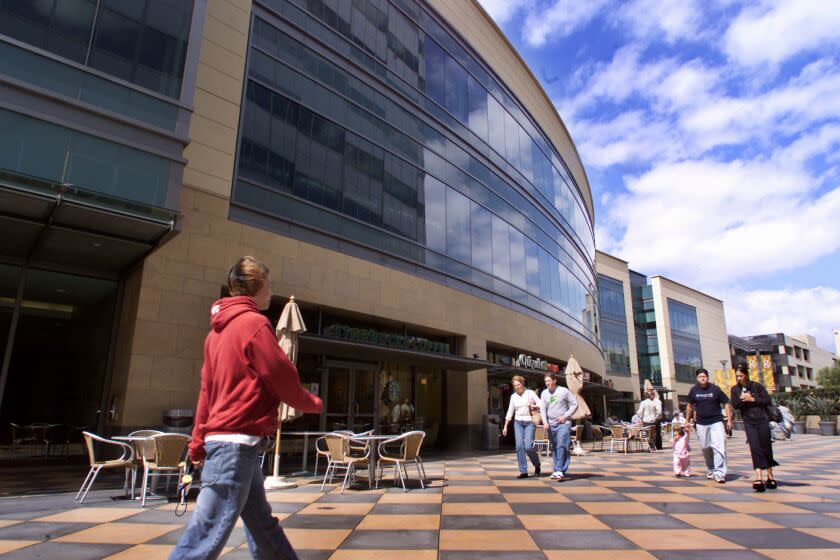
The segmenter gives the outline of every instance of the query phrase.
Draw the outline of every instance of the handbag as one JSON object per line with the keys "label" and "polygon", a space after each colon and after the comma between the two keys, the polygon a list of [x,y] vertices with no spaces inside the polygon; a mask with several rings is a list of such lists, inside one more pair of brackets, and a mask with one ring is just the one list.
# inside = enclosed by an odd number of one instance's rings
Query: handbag
{"label": "handbag", "polygon": [[773,422],[778,423],[782,421],[782,414],[780,410],[776,405],[771,402],[771,404],[767,405],[766,410],[769,421]]}

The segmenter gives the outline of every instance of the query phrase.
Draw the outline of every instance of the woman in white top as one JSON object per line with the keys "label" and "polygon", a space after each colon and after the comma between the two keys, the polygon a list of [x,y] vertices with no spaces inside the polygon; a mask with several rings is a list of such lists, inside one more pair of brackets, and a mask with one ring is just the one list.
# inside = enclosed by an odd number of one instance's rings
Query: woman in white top
{"label": "woman in white top", "polygon": [[530,459],[535,469],[534,476],[539,476],[541,470],[539,456],[534,447],[535,427],[531,414],[532,406],[539,406],[539,398],[534,391],[525,388],[525,379],[521,376],[514,376],[511,381],[515,392],[511,397],[504,427],[502,432],[503,436],[507,436],[509,422],[514,419],[514,431],[518,464],[520,473],[518,478],[528,478],[526,454]]}

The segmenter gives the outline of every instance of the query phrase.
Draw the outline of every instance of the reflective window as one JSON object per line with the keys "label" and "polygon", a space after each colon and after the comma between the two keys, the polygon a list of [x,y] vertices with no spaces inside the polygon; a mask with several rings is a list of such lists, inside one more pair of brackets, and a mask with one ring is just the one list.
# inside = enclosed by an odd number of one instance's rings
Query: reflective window
{"label": "reflective window", "polygon": [[473,266],[491,274],[494,272],[493,263],[492,215],[489,211],[474,202],[471,202],[471,244],[472,264]]}
{"label": "reflective window", "polygon": [[446,71],[446,55],[442,48],[433,40],[426,35],[423,45],[423,50],[425,74],[425,92],[436,102],[442,106],[446,106],[446,89],[445,85]]}
{"label": "reflective window", "polygon": [[509,225],[500,218],[494,215],[492,222],[493,260],[493,273],[497,276],[505,280],[510,280],[510,250]]}
{"label": "reflective window", "polygon": [[597,282],[599,297],[599,304],[600,314],[602,318],[608,318],[620,321],[626,321],[626,315],[624,297],[623,285],[620,281],[598,274],[597,277]]}
{"label": "reflective window", "polygon": [[511,227],[509,232],[510,234],[510,256],[511,282],[523,289],[527,288],[526,276],[527,272],[526,259],[525,236],[515,228]]}
{"label": "reflective window", "polygon": [[485,141],[488,141],[487,93],[481,85],[470,76],[468,79],[468,125],[478,137]]}
{"label": "reflective window", "polygon": [[344,170],[343,183],[342,212],[363,221],[377,225],[381,223],[382,209],[382,188],[384,173],[384,155],[381,149],[352,133],[347,133],[345,139]]}
{"label": "reflective window", "polygon": [[470,200],[460,193],[450,188],[446,194],[447,224],[446,238],[447,242],[447,254],[451,257],[466,262],[470,262],[471,247],[470,242]]}
{"label": "reflective window", "polygon": [[428,247],[442,253],[446,252],[446,230],[447,226],[446,221],[446,195],[447,187],[441,182],[429,175],[426,175],[424,185],[425,204],[426,238],[426,242]]}
{"label": "reflective window", "polygon": [[667,301],[671,335],[676,374],[677,379],[688,382],[694,381],[696,369],[702,367],[702,359],[696,311],[694,307],[669,298]]}
{"label": "reflective window", "polygon": [[668,299],[668,306],[670,325],[671,330],[676,331],[685,335],[699,337],[699,331],[696,312],[696,308],[671,299]]}
{"label": "reflective window", "polygon": [[445,94],[445,106],[457,119],[463,123],[467,123],[467,116],[468,112],[467,107],[468,95],[466,71],[455,61],[451,57],[446,57]]}
{"label": "reflective window", "polygon": [[491,96],[487,96],[488,124],[488,134],[490,146],[500,154],[504,155],[506,150],[505,137],[505,121],[506,113],[498,102]]}
{"label": "reflective window", "polygon": [[29,44],[55,53],[80,63],[84,64],[97,2],[93,0],[5,0],[0,3],[0,33],[4,34]]}

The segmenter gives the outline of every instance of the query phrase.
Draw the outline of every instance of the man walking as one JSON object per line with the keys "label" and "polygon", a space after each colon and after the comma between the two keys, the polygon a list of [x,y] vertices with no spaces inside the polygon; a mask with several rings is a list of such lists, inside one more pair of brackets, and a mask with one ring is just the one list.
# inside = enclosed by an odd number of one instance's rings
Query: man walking
{"label": "man walking", "polygon": [[707,479],[713,479],[718,483],[725,483],[727,470],[725,445],[726,435],[721,407],[725,408],[728,430],[732,429],[732,411],[728,398],[719,387],[709,382],[709,378],[707,369],[700,368],[696,370],[697,384],[691,388],[688,394],[688,403],[686,413],[686,421],[695,423],[697,433],[708,470]]}
{"label": "man walking", "polygon": [[654,432],[650,435],[656,448],[662,450],[662,440],[660,423],[663,416],[662,402],[657,396],[655,391],[650,387],[645,393],[645,400],[643,400],[637,413],[645,427],[651,427]]}
{"label": "man walking", "polygon": [[542,393],[539,403],[540,411],[546,430],[553,456],[553,473],[550,478],[554,480],[562,480],[569,466],[570,461],[571,425],[571,420],[578,407],[575,397],[567,388],[558,386],[555,373],[546,373],[544,379],[546,388]]}

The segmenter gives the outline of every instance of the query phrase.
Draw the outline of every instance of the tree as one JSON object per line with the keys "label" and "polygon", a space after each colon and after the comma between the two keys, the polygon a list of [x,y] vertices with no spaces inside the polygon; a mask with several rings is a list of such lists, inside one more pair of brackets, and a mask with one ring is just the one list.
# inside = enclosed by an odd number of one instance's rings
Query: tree
{"label": "tree", "polygon": [[831,388],[840,389],[840,365],[836,365],[832,367],[826,367],[819,370],[817,375],[818,383],[825,388]]}

